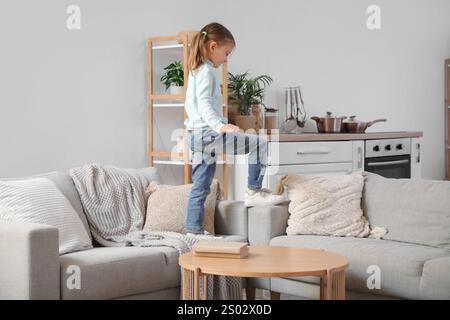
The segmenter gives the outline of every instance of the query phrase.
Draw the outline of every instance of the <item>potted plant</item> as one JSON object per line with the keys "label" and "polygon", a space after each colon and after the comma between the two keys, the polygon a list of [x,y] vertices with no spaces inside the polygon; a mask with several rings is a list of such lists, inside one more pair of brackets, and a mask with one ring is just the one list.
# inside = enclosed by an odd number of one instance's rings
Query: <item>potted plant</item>
{"label": "potted plant", "polygon": [[269,75],[261,75],[255,78],[251,78],[248,71],[242,74],[238,74],[234,75],[229,72],[229,82],[228,86],[230,93],[229,95],[231,103],[237,106],[237,114],[234,114],[235,124],[245,130],[252,129],[256,129],[257,132],[261,126],[260,116],[261,110],[261,105],[264,105],[263,100],[266,88],[274,81]]}
{"label": "potted plant", "polygon": [[229,103],[228,111],[228,119],[229,123],[236,124],[236,115],[240,114],[238,101],[237,100],[236,93],[241,91],[244,84],[248,77],[248,72],[241,74],[233,74],[229,72],[228,75],[228,105]]}
{"label": "potted plant", "polygon": [[166,72],[160,79],[166,87],[166,91],[168,88],[171,95],[178,95],[183,93],[184,89],[184,69],[183,65],[181,61],[175,61],[164,68]]}

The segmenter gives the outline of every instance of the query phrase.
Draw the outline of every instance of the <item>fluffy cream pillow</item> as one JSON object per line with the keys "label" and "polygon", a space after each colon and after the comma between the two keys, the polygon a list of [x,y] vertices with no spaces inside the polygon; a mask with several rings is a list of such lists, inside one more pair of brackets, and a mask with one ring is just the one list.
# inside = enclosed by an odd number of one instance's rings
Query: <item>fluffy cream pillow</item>
{"label": "fluffy cream pillow", "polygon": [[92,248],[91,240],[80,218],[75,210],[65,196],[63,195],[52,181],[46,178],[31,179],[16,181],[0,181],[0,221],[27,222],[49,225],[58,228],[59,234],[59,253],[63,254]]}
{"label": "fluffy cream pillow", "polygon": [[[149,186],[146,191],[148,195],[147,212],[144,230],[157,231],[169,231],[181,233],[186,233],[186,219],[189,196],[192,188],[192,184],[178,185],[163,185],[153,181]],[[204,229],[214,235],[214,219],[216,200],[222,199],[222,193],[218,179],[213,179],[211,186],[211,190],[205,201],[205,210]]]}
{"label": "fluffy cream pillow", "polygon": [[361,204],[362,192],[364,184],[364,179],[361,173],[354,173],[347,175],[313,176],[292,174],[284,176],[280,181],[280,185],[287,188],[287,191],[290,201],[288,210],[290,214],[288,221],[288,226],[286,231],[288,235],[294,235],[296,234],[307,235],[340,236],[351,237],[364,237],[369,235],[370,230],[368,221],[363,215]]}

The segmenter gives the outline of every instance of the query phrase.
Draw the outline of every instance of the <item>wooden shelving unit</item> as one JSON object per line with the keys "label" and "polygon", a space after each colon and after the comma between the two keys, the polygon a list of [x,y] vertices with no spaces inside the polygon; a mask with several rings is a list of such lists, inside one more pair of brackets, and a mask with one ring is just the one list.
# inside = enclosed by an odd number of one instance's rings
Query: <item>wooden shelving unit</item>
{"label": "wooden shelving unit", "polygon": [[[184,116],[185,121],[188,115],[184,109],[188,80],[188,59],[190,51],[190,46],[192,39],[196,32],[194,31],[185,31],[173,36],[150,37],[147,42],[148,64],[147,94],[148,104],[148,166],[152,166],[157,163],[161,164],[178,165],[184,166],[184,184],[192,183],[192,168],[190,156],[190,151],[188,145],[184,142],[183,152],[173,152],[165,150],[154,150],[154,135],[155,107],[159,112],[166,108],[183,108]],[[182,58],[184,69],[184,93],[179,95],[173,95],[162,93],[155,93],[153,75],[154,70],[153,59],[155,50],[182,50]],[[222,83],[223,107],[223,113],[226,118],[228,114],[228,106],[227,63],[222,64]],[[222,186],[224,194],[224,198],[228,199],[228,172],[226,162],[226,154],[221,159],[217,161],[218,165],[222,164],[223,177]],[[186,129],[184,132],[184,141],[186,141]]]}
{"label": "wooden shelving unit", "polygon": [[445,143],[446,167],[446,179],[450,181],[450,59],[445,60],[445,128],[446,132]]}

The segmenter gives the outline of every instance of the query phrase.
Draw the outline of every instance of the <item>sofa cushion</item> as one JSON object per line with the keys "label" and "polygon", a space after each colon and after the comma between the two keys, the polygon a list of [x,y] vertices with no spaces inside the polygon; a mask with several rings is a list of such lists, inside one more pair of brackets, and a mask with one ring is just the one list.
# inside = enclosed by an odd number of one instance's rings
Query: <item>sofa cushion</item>
{"label": "sofa cushion", "polygon": [[69,202],[52,181],[46,178],[36,178],[27,180],[13,181],[0,181],[0,221],[20,222],[42,224],[58,228],[59,254],[92,248],[92,242],[78,215]]}
{"label": "sofa cushion", "polygon": [[[42,173],[28,176],[24,176],[8,178],[0,178],[0,181],[8,181],[25,180],[33,178],[47,178],[55,183],[55,184],[60,191],[67,199],[75,210],[80,218],[91,240],[92,240],[92,236],[90,230],[86,215],[85,215],[80,198],[74,183],[68,172],[58,171],[54,171],[52,172]],[[138,174],[142,176],[143,181],[161,181],[156,167],[145,167],[143,168],[136,169]],[[145,194],[145,199],[147,200],[149,194]],[[126,169],[129,170],[136,170],[134,169]]]}
{"label": "sofa cushion", "polygon": [[[165,289],[179,287],[181,279],[180,268],[178,262],[179,252],[174,248],[162,246],[163,247],[101,247],[79,252],[72,253],[60,256],[61,274],[61,299],[114,299],[129,296],[143,294]],[[225,235],[223,240],[242,242],[248,241],[245,237],[237,235]],[[78,266],[80,273],[80,289],[73,289],[76,280],[73,266]]]}
{"label": "sofa cushion", "polygon": [[362,206],[370,224],[387,228],[389,232],[382,238],[385,239],[420,244],[450,249],[450,181],[442,181],[401,179],[390,179],[371,173],[365,172],[366,179],[363,194]]}
{"label": "sofa cushion", "polygon": [[[110,299],[156,291],[180,286],[180,269],[178,263],[178,251],[170,247],[102,247],[89,250],[67,254],[60,257],[61,269],[61,299]],[[80,273],[80,289],[76,289],[76,267],[68,268],[72,266],[78,266]]]}
{"label": "sofa cushion", "polygon": [[424,266],[423,270],[423,274],[420,285],[420,293],[422,299],[441,299],[450,300],[450,256],[438,258],[427,261]]}
{"label": "sofa cushion", "polygon": [[[394,297],[416,299],[420,298],[419,288],[424,264],[429,260],[449,255],[449,251],[444,249],[385,240],[319,236],[282,236],[271,239],[270,246],[289,246],[322,249],[344,255],[349,259],[349,266],[346,273],[346,287],[351,290]],[[374,273],[368,266],[378,266],[380,271],[381,289],[369,289],[367,285],[368,278]],[[309,282],[318,283],[318,278],[306,277],[296,277],[295,280]]]}

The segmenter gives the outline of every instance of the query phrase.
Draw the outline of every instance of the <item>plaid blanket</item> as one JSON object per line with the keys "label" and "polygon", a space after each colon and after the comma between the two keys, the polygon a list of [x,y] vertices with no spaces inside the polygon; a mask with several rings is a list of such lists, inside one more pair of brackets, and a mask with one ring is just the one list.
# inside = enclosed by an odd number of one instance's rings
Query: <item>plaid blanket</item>
{"label": "plaid blanket", "polygon": [[[173,232],[165,232],[143,231],[146,211],[146,201],[145,188],[150,182],[136,170],[119,168],[112,166],[104,166],[96,164],[83,165],[85,166],[70,169],[70,175],[73,180],[79,195],[90,226],[90,230],[94,239],[102,246],[133,246],[150,247],[167,246],[175,248],[180,255],[191,251],[192,246],[199,241],[196,237]],[[229,299],[236,300],[241,299],[242,285],[241,278],[220,276],[214,276],[208,278],[208,299]],[[188,279],[183,279],[182,284],[192,280],[192,276]],[[211,240],[225,240],[221,238],[212,238]],[[204,288],[200,287],[201,295]]]}

